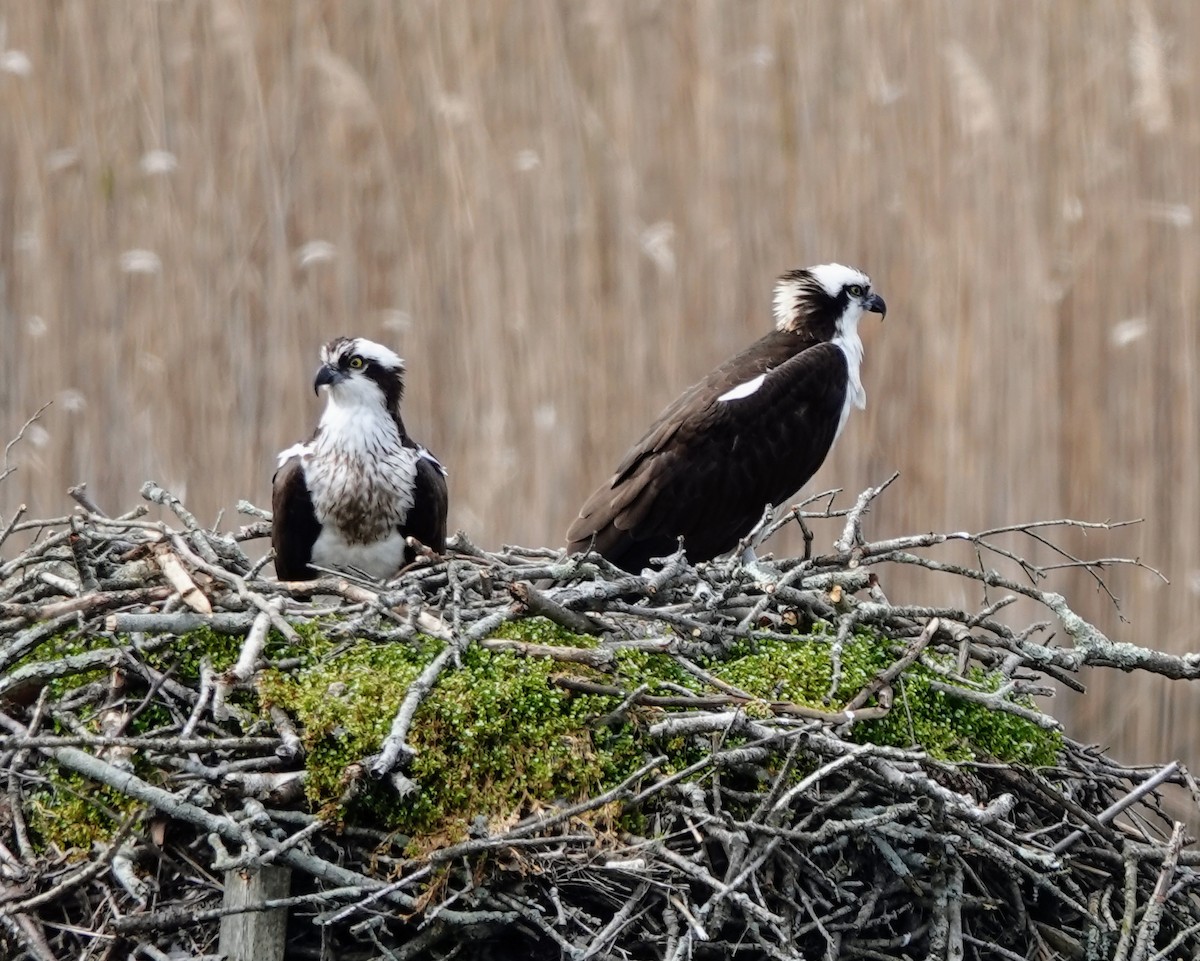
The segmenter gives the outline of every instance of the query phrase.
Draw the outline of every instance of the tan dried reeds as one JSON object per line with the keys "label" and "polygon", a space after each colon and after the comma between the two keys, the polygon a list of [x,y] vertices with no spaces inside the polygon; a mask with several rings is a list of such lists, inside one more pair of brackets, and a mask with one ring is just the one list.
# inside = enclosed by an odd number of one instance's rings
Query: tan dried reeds
{"label": "tan dried reeds", "polygon": [[[873,521],[879,532],[984,526],[1037,517],[1148,518],[1113,551],[1141,555],[1174,577],[1169,590],[1132,575],[1121,586],[1131,631],[1173,651],[1198,647],[1200,460],[1198,367],[1200,151],[1200,5],[1177,2],[906,3],[237,3],[233,2],[0,4],[0,437],[8,438],[43,401],[54,400],[0,494],[5,517],[23,500],[37,516],[66,510],[65,486],[85,479],[101,505],[124,504],[148,477],[178,490],[206,522],[243,496],[265,504],[274,452],[308,433],[318,410],[307,386],[320,341],[357,332],[392,343],[410,360],[409,422],[451,468],[452,522],[483,543],[558,543],[580,500],[656,412],[685,385],[767,327],[771,279],[785,268],[837,258],[868,268],[892,310],[885,326],[866,331],[869,402],[813,485],[858,489],[901,469],[905,483]],[[1182,690],[1098,686],[1079,707],[1079,724],[1126,755],[1197,755],[1195,713]]]}

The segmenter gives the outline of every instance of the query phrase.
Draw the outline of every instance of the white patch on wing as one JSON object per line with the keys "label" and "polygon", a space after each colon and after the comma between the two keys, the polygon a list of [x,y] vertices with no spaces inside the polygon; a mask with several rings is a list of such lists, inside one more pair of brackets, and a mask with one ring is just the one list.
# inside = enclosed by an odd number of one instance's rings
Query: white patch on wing
{"label": "white patch on wing", "polygon": [[293,457],[303,457],[310,452],[310,446],[306,443],[298,443],[281,451],[277,456],[277,468],[282,466]]}
{"label": "white patch on wing", "polygon": [[718,402],[726,402],[745,398],[756,392],[761,386],[765,380],[768,372],[765,372],[750,380],[735,386],[724,393],[717,398]]}
{"label": "white patch on wing", "polygon": [[418,458],[427,460],[433,463],[433,464],[443,476],[448,476],[448,472],[445,466],[427,449],[422,446],[418,448]]}
{"label": "white patch on wing", "polygon": [[325,524],[312,548],[312,563],[321,567],[340,569],[354,568],[378,579],[386,579],[394,575],[404,563],[405,539],[396,529],[387,537],[365,544],[349,543],[335,524]]}

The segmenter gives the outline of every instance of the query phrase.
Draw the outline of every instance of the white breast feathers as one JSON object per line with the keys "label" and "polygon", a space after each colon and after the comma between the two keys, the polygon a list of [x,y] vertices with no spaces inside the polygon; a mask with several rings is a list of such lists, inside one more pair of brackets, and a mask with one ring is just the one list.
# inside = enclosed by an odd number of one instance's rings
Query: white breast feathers
{"label": "white breast feathers", "polygon": [[395,420],[382,409],[376,414],[360,408],[350,410],[331,404],[326,410],[317,436],[302,457],[306,481],[318,521],[323,525],[333,525],[348,544],[368,544],[387,538],[404,522],[414,503],[414,488],[419,450],[404,446]]}
{"label": "white breast feathers", "polygon": [[835,441],[842,431],[852,408],[864,409],[866,405],[866,392],[861,380],[861,367],[864,355],[863,345],[857,330],[860,315],[844,317],[837,333],[830,341],[841,350],[846,360],[848,372],[848,380],[846,394],[838,424]]}

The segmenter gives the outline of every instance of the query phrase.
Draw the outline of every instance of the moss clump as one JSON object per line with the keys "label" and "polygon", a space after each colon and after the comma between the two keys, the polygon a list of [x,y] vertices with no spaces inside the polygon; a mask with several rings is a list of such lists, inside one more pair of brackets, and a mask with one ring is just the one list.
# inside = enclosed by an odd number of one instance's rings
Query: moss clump
{"label": "moss clump", "polygon": [[508,621],[499,626],[491,635],[496,638],[514,640],[539,645],[584,648],[596,648],[600,642],[596,637],[574,633],[541,616],[514,621]]}
{"label": "moss clump", "polygon": [[[29,795],[24,810],[36,843],[87,853],[95,842],[106,842],[117,828],[116,817],[134,807],[134,801],[102,785],[93,784],[80,775],[52,768],[47,783]],[[204,626],[180,636],[173,644],[145,653],[145,663],[187,684],[196,684],[202,659],[208,658],[216,671],[226,670],[236,661],[245,637],[219,633]],[[126,636],[70,633],[53,636],[35,647],[21,662],[51,661],[130,642]],[[303,646],[291,645],[282,635],[272,631],[266,646],[266,655],[273,659],[288,657],[314,658],[314,650],[327,649],[332,645],[320,636],[320,624],[312,622],[296,627]],[[150,734],[175,722],[169,710],[161,702],[144,705],[122,733],[131,736]],[[52,699],[91,683],[108,679],[108,669],[96,669],[53,679],[48,685]],[[137,775],[158,784],[162,773],[137,753],[132,758]],[[85,705],[78,714],[85,729],[100,734],[94,705]],[[238,691],[229,700],[255,713],[259,707],[253,693]],[[55,734],[76,733],[52,719],[49,730]]]}
{"label": "moss clump", "polygon": [[[201,673],[201,663],[206,657],[215,672],[228,670],[236,661],[245,641],[245,636],[220,633],[208,627],[201,627],[180,635],[169,644],[143,653],[145,664],[185,684],[194,685]],[[24,664],[57,660],[90,652],[130,644],[127,635],[68,633],[53,636],[42,642],[17,663]],[[270,631],[263,655],[272,662],[287,658],[299,658],[303,664],[313,661],[334,646],[322,633],[323,623],[316,620],[294,626],[301,643],[295,645],[277,631]],[[105,680],[109,674],[108,668],[98,668],[53,679],[47,684],[51,697],[56,698],[87,684]],[[172,722],[169,714],[159,706],[149,705],[134,720],[126,734],[142,734]],[[257,708],[252,699],[238,692],[233,697],[233,702],[253,710]],[[89,719],[86,708],[82,719]]]}
{"label": "moss clump", "polygon": [[569,803],[593,796],[627,776],[642,760],[642,751],[630,729],[614,733],[592,725],[618,703],[614,697],[571,694],[552,685],[549,676],[562,668],[551,660],[471,648],[463,656],[461,669],[446,677],[419,711],[411,742],[420,752],[413,765],[413,775],[420,784],[437,784],[436,790],[424,791],[410,815],[427,826],[434,821],[468,817],[481,812],[491,817],[527,812],[556,801]]}
{"label": "moss clump", "polygon": [[[558,800],[569,803],[597,794],[635,769],[643,755],[633,730],[593,729],[594,721],[616,705],[613,697],[571,694],[550,684],[550,675],[560,668],[553,661],[472,647],[462,654],[458,669],[448,669],[418,709],[408,739],[417,754],[409,774],[422,787],[418,795],[398,799],[389,786],[366,783],[347,813],[368,814],[375,823],[403,832],[460,836],[473,817],[509,818]],[[430,641],[415,645],[380,645],[359,643],[321,663],[289,675],[269,671],[259,685],[264,703],[281,702],[301,721],[309,754],[307,790],[310,801],[319,806],[339,802],[348,766],[377,751],[413,679],[442,646]]]}
{"label": "moss clump", "polygon": [[105,786],[92,783],[81,775],[50,767],[46,781],[26,797],[23,811],[34,843],[44,850],[52,846],[76,856],[87,857],[96,843],[107,843],[117,831],[121,817],[138,808],[136,801]]}
{"label": "moss clump", "polygon": [[[145,662],[159,671],[170,671],[183,682],[195,681],[200,675],[202,659],[207,658],[216,671],[226,670],[236,662],[245,641],[244,635],[222,633],[203,626],[180,635],[169,644],[144,653]],[[131,643],[129,636],[73,632],[54,635],[39,644],[18,661],[17,665],[54,660]],[[270,660],[294,657],[311,660],[333,646],[323,633],[327,625],[318,620],[293,625],[301,643],[293,644],[277,631],[270,631],[263,655]],[[107,675],[104,669],[70,675],[51,682],[53,693],[60,694]]]}
{"label": "moss clump", "polygon": [[[550,682],[559,671],[591,677],[628,691],[643,685],[650,694],[718,693],[668,655],[629,649],[617,650],[609,673],[475,646],[466,650],[423,701],[408,734],[417,753],[408,774],[421,786],[418,794],[399,798],[389,783],[356,777],[356,791],[346,806],[347,777],[362,772],[354,765],[378,751],[412,682],[444,645],[426,637],[411,643],[334,642],[316,622],[299,626],[300,646],[272,634],[266,650],[270,660],[292,659],[288,671],[269,669],[261,675],[257,694],[238,692],[237,701],[255,711],[280,703],[299,723],[307,751],[307,797],[330,814],[439,842],[461,837],[476,816],[506,822],[550,805],[591,798],[623,780],[652,754],[664,753],[671,759],[663,773],[679,770],[706,755],[703,740],[679,736],[666,743],[646,736],[648,721],[662,716],[660,709],[638,707],[614,727],[600,722],[619,704],[620,697],[573,693]],[[1053,764],[1062,738],[1020,718],[932,690],[937,656],[928,655],[895,683],[896,700],[889,716],[852,727],[853,740],[896,746],[920,746],[935,758],[956,762],[984,758],[1032,764]],[[760,699],[743,707],[753,717],[771,716],[771,701],[788,701],[828,711],[838,710],[897,656],[896,644],[869,632],[854,636],[843,646],[839,688],[829,697],[832,680],[831,639],[822,625],[790,641],[751,640],[703,663],[709,672]],[[69,774],[30,798],[30,823],[47,844],[88,849],[93,841],[112,834],[112,813],[128,803]],[[201,628],[146,656],[149,663],[185,681],[194,681],[206,656],[218,671],[233,664],[244,640]],[[600,642],[536,618],[504,624],[496,636],[536,644],[593,648]],[[39,647],[36,656],[54,657],[88,648],[87,640],[70,636]],[[154,706],[135,718],[129,733],[140,733],[170,720]],[[968,680],[980,689],[996,691],[1003,678],[975,669]]]}
{"label": "moss clump", "polygon": [[[674,658],[667,654],[633,649],[620,649],[616,653],[617,672],[625,685],[632,689],[644,684],[650,694],[679,694],[678,687],[699,693],[708,693],[703,682],[693,674],[685,670]],[[675,690],[665,685],[674,685]]]}
{"label": "moss clump", "polygon": [[[1062,743],[1060,733],[1046,730],[1027,720],[931,689],[930,681],[947,679],[919,661],[907,670],[895,685],[895,702],[888,716],[854,725],[849,735],[852,740],[901,747],[919,746],[933,758],[950,761],[994,759],[1010,763],[1045,765],[1054,763]],[[869,632],[854,635],[842,648],[840,682],[832,700],[827,699],[833,679],[830,638],[819,632],[791,641],[761,641],[739,646],[732,658],[708,665],[711,671],[724,680],[764,699],[791,702],[831,712],[842,709],[868,682],[893,662],[898,653],[886,639]],[[996,691],[1004,681],[1001,675],[973,668],[968,679],[980,690]],[[1033,700],[1026,698],[1013,701],[1033,709]]]}
{"label": "moss clump", "polygon": [[[278,703],[301,722],[307,757],[307,795],[317,807],[339,800],[345,789],[342,783],[348,766],[378,749],[409,686],[437,648],[432,642],[414,645],[356,642],[341,652],[291,674],[269,669],[261,675],[258,686],[263,708]],[[370,807],[376,807],[371,797],[365,799]]]}
{"label": "moss clump", "polygon": [[[160,671],[168,671],[185,682],[197,679],[200,675],[202,661],[207,658],[212,668],[220,673],[235,665],[245,642],[245,636],[224,634],[203,626],[181,635],[175,643],[146,655],[146,662]],[[269,632],[263,653],[265,660],[276,661],[287,658],[299,658],[304,662],[310,662],[334,645],[324,634],[325,623],[315,620],[293,626],[300,640],[298,644],[290,641],[275,629]]]}
{"label": "moss clump", "polygon": [[[475,816],[507,820],[554,802],[569,803],[598,794],[627,776],[650,754],[665,750],[677,770],[702,756],[702,745],[682,737],[670,744],[648,743],[640,719],[657,711],[641,710],[614,731],[596,722],[616,706],[615,697],[572,694],[551,684],[551,675],[565,668],[551,660],[473,647],[462,654],[458,668],[448,669],[420,706],[408,736],[418,753],[408,773],[421,787],[420,794],[399,799],[388,785],[364,781],[344,814],[405,833],[459,838]],[[356,643],[293,673],[267,672],[259,684],[262,701],[284,704],[302,725],[308,754],[308,797],[315,806],[336,809],[345,792],[347,771],[379,748],[412,681],[443,645],[428,639],[416,644]],[[898,681],[896,704],[888,717],[854,726],[853,739],[895,746],[921,745],[933,758],[955,761],[988,757],[1034,764],[1053,763],[1060,737],[1017,717],[934,691],[929,686],[938,673],[917,663]],[[748,713],[770,715],[769,701],[788,701],[830,711],[839,709],[897,656],[891,643],[873,634],[856,635],[843,647],[841,682],[832,702],[827,698],[832,680],[831,640],[819,628],[813,634],[786,641],[747,642],[705,665],[714,675],[764,700],[747,706]],[[620,649],[609,682],[629,691],[642,684],[652,693],[713,692],[668,655]],[[573,634],[538,618],[507,624],[496,634],[507,639],[558,646],[593,647],[597,639]],[[977,670],[972,680],[993,691],[1001,680]],[[572,664],[571,673],[588,674],[588,669]]]}

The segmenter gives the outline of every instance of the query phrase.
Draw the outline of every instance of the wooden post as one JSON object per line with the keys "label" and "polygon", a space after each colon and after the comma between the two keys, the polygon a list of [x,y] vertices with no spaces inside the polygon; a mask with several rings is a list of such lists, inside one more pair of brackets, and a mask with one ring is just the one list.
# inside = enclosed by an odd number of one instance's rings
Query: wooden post
{"label": "wooden post", "polygon": [[[219,952],[229,961],[282,961],[284,954],[287,918],[286,909],[275,909],[266,911],[245,911],[223,916],[220,923]],[[224,879],[224,895],[223,906],[228,909],[260,904],[267,900],[287,897],[290,889],[291,869],[268,865],[260,867],[225,871]]]}

